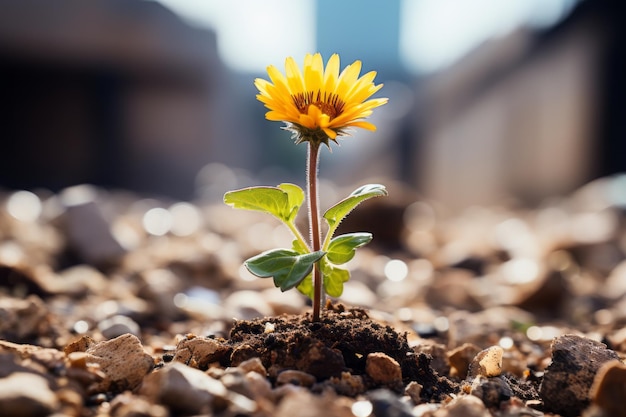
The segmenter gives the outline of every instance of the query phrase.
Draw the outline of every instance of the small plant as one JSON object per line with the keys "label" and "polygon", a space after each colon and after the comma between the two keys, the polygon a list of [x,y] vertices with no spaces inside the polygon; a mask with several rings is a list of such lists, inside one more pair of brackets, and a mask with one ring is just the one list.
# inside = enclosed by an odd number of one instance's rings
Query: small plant
{"label": "small plant", "polygon": [[273,187],[253,187],[227,192],[224,196],[224,202],[236,208],[259,211],[271,214],[286,225],[295,237],[291,247],[268,250],[245,261],[246,268],[253,274],[262,278],[272,277],[275,285],[283,291],[295,288],[313,300],[313,321],[319,321],[325,293],[338,298],[343,292],[343,285],[350,277],[349,270],[339,267],[354,258],[356,249],[370,242],[373,236],[366,232],[352,233],[334,236],[339,224],[357,205],[370,198],[387,194],[385,187],[379,184],[364,185],[326,211],[323,217],[329,227],[323,240],[319,215],[317,177],[320,146],[324,143],[330,151],[330,141],[337,143],[337,137],[348,135],[349,128],[357,127],[373,131],[377,128],[364,119],[372,114],[373,109],[387,103],[387,98],[369,99],[383,86],[372,83],[377,73],[373,71],[359,77],[362,62],[356,61],[339,73],[340,63],[338,54],[332,55],[324,68],[321,54],[306,55],[302,72],[292,57],[286,59],[284,76],[275,66],[269,66],[267,71],[271,81],[256,78],[255,85],[259,91],[257,97],[269,110],[266,114],[267,120],[284,122],[296,144],[307,143],[307,188],[310,242],[303,237],[295,223],[298,212],[305,200],[305,192],[297,185],[286,183]]}

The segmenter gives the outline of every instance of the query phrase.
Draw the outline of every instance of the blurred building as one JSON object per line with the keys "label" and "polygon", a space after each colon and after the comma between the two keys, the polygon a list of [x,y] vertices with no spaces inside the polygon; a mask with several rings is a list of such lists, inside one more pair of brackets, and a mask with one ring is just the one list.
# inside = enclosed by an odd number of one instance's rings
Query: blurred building
{"label": "blurred building", "polygon": [[[157,2],[145,0],[0,0],[0,187],[57,189],[84,182],[182,198],[194,195],[196,174],[202,171],[201,182],[241,186],[225,180],[214,170],[200,170],[210,161],[253,172],[249,180],[257,184],[278,181],[303,182],[304,146],[296,147],[278,124],[264,119],[264,106],[255,99],[254,78],[265,74],[237,73],[225,67],[218,57],[216,33],[192,26]],[[510,195],[534,203],[549,195],[565,193],[598,176],[626,170],[624,117],[625,39],[618,0],[581,0],[568,18],[542,31],[521,28],[513,34],[486,42],[451,67],[430,76],[411,76],[403,66],[398,40],[403,1],[355,0],[340,2],[320,0],[316,3],[316,45],[326,58],[338,51],[344,66],[359,58],[364,64],[363,71],[378,70],[376,81],[386,85],[379,95],[389,97],[390,102],[373,113],[371,121],[379,127],[377,132],[358,131],[330,158],[322,157],[321,175],[344,185],[386,176],[413,185],[420,193],[455,207],[493,203]]]}
{"label": "blurred building", "polygon": [[503,38],[489,41],[447,70],[420,81],[412,140],[414,146],[413,155],[405,164],[413,164],[412,177],[418,188],[427,196],[459,208],[474,204],[496,203],[507,197],[518,197],[522,202],[535,203],[551,195],[566,193],[592,179],[626,169],[626,154],[624,86],[625,63],[623,23],[618,19],[620,7],[617,1],[590,0],[581,2],[566,19],[548,30],[536,32],[521,29]]}
{"label": "blurred building", "polygon": [[216,145],[215,137],[223,134],[228,106],[226,89],[227,75],[217,56],[215,34],[211,31],[191,28],[159,3],[139,0],[62,0],[51,2],[43,0],[0,0],[0,141],[0,187],[19,188],[46,187],[53,190],[83,182],[183,197],[191,196],[194,176],[207,161],[227,158],[229,146]]}

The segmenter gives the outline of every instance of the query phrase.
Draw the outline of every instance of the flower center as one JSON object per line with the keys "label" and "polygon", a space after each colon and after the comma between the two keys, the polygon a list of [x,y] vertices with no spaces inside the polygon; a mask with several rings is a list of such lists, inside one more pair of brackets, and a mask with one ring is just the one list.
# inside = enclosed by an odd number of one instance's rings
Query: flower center
{"label": "flower center", "polygon": [[295,105],[301,114],[307,114],[310,105],[314,105],[319,108],[321,112],[329,116],[330,120],[341,114],[344,108],[345,104],[339,97],[337,94],[331,93],[321,93],[321,91],[317,91],[317,93],[312,91],[304,93],[299,93],[291,96]]}

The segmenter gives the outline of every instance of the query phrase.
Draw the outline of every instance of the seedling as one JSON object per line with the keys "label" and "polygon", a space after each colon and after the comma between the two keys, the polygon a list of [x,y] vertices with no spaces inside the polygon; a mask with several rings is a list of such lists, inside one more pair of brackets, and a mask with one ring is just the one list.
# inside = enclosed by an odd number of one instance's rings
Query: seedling
{"label": "seedling", "polygon": [[[269,110],[266,114],[267,120],[284,122],[296,144],[307,143],[307,194],[297,185],[286,183],[273,187],[253,187],[227,192],[224,196],[224,202],[236,208],[268,213],[284,223],[295,237],[290,248],[272,249],[246,260],[244,264],[251,273],[261,278],[272,277],[275,285],[283,291],[295,288],[313,300],[313,321],[319,321],[325,293],[336,298],[342,294],[344,283],[350,279],[349,271],[341,267],[353,258],[356,250],[371,241],[373,235],[365,231],[334,236],[341,221],[364,200],[388,194],[385,187],[379,184],[370,184],[359,187],[347,197],[328,209],[323,215],[328,227],[323,241],[320,223],[318,193],[318,167],[320,146],[324,143],[330,151],[330,140],[336,143],[339,137],[349,135],[349,128],[356,127],[374,131],[376,127],[364,119],[372,114],[373,109],[387,103],[387,98],[369,98],[383,86],[372,83],[377,73],[372,71],[360,77],[361,61],[356,61],[339,73],[340,62],[337,54],[332,55],[324,68],[321,54],[306,55],[302,72],[292,57],[285,59],[285,76],[275,66],[269,66],[267,71],[271,81],[256,78],[255,85],[260,93],[256,96]],[[308,209],[310,241],[306,240],[296,226],[296,216],[306,199]]]}

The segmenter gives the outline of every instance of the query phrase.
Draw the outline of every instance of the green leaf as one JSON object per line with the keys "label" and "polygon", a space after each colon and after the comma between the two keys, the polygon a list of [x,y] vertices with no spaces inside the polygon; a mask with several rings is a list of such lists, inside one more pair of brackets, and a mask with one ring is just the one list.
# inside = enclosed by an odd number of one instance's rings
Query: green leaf
{"label": "green leaf", "polygon": [[275,286],[280,288],[282,291],[286,291],[298,285],[305,277],[311,273],[314,263],[324,256],[326,252],[320,251],[302,254],[290,249],[271,249],[247,260],[243,263],[251,273],[261,278],[273,277]]}
{"label": "green leaf", "polygon": [[350,274],[348,270],[334,266],[325,260],[320,261],[323,277],[323,281],[325,292],[332,297],[339,297],[343,292],[343,284],[350,279]]}
{"label": "green leaf", "polygon": [[300,240],[296,239],[292,241],[292,249],[300,254],[304,254],[309,253],[309,250],[307,246],[303,244]]}
{"label": "green leaf", "polygon": [[289,217],[288,221],[294,221],[297,214],[305,199],[305,194],[303,190],[298,186],[294,184],[288,183],[282,183],[276,188],[278,188],[286,193],[288,198]]}
{"label": "green leaf", "polygon": [[271,214],[285,222],[292,222],[304,200],[304,193],[298,186],[291,184],[281,184],[277,187],[253,187],[227,192],[224,196],[224,202],[236,208],[263,212]]}
{"label": "green leaf", "polygon": [[364,246],[372,240],[372,233],[362,232],[364,233],[353,233],[341,235],[336,237],[331,240],[327,251],[327,259],[334,264],[339,265],[343,264],[351,260],[354,256],[357,248]]}
{"label": "green leaf", "polygon": [[388,195],[385,186],[378,184],[367,184],[357,189],[347,197],[330,208],[324,213],[324,217],[333,231],[343,219],[357,206],[362,202],[368,199],[379,196]]}
{"label": "green leaf", "polygon": [[314,288],[313,283],[312,274],[308,274],[298,285],[296,289],[304,295],[313,300],[314,296]]}

